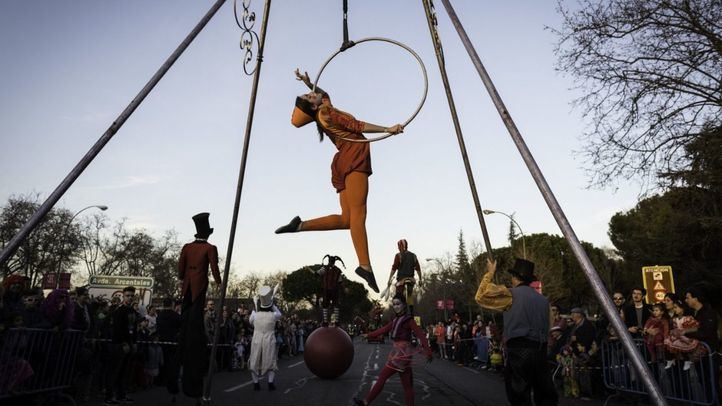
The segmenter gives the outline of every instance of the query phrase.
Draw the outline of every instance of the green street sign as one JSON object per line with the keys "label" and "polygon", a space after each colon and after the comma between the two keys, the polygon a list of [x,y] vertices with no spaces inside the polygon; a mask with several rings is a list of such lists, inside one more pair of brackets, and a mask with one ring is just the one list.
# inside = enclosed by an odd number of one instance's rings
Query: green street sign
{"label": "green street sign", "polygon": [[91,276],[89,279],[89,284],[94,287],[104,287],[123,288],[128,286],[132,286],[136,288],[152,289],[154,283],[154,279],[150,277],[117,276]]}

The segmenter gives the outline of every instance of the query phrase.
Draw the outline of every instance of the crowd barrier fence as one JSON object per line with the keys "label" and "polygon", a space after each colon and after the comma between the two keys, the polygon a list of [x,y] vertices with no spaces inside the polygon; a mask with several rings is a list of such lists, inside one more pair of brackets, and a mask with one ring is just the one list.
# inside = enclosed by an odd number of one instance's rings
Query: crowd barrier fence
{"label": "crowd barrier fence", "polygon": [[[642,340],[637,338],[634,343],[639,352],[643,354],[645,362],[652,372],[665,398],[669,400],[684,402],[697,405],[712,405],[717,403],[717,390],[716,367],[713,351],[704,343],[700,343],[704,348],[703,355],[692,357],[688,354],[672,354],[664,351],[663,347],[658,347],[653,355]],[[601,350],[602,362],[602,373],[605,386],[612,390],[642,395],[647,395],[647,390],[642,381],[637,376],[622,346],[620,341],[603,341]],[[667,362],[673,360],[674,364],[670,366]],[[605,404],[616,394],[607,398]]]}
{"label": "crowd barrier fence", "polygon": [[62,394],[62,390],[69,388],[73,384],[74,374],[79,352],[83,342],[83,332],[75,330],[66,330],[62,331],[24,328],[12,328],[3,333],[0,345],[0,400],[34,394],[55,392],[60,396],[65,396],[71,403],[75,403],[73,399]]}

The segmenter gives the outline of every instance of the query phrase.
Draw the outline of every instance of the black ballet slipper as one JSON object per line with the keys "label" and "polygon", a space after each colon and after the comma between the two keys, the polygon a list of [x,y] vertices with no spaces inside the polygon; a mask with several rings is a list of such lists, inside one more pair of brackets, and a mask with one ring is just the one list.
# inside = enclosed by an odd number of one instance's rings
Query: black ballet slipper
{"label": "black ballet slipper", "polygon": [[366,281],[368,285],[371,289],[377,293],[379,293],[379,289],[376,282],[373,272],[367,270],[360,266],[356,268],[355,273]]}
{"label": "black ballet slipper", "polygon": [[296,216],[286,225],[280,227],[275,230],[276,235],[277,234],[286,233],[292,233],[297,232],[299,231],[299,227],[302,221],[299,216]]}

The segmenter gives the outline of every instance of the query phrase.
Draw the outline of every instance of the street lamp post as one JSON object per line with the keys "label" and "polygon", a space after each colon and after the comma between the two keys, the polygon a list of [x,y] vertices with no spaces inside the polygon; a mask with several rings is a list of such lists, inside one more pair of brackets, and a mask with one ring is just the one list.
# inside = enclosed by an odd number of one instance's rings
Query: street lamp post
{"label": "street lamp post", "polygon": [[65,246],[65,240],[62,238],[66,237],[67,233],[72,222],[79,214],[88,209],[97,208],[103,211],[107,210],[109,206],[101,205],[90,205],[80,210],[73,215],[65,226],[63,232],[60,236],[61,240],[60,248],[58,257],[58,261],[56,275],[56,289],[59,289],[61,268],[62,256],[63,249]]}
{"label": "street lamp post", "polygon": [[[447,300],[446,295],[446,282],[445,280],[442,284],[443,303],[444,317],[444,322],[445,324],[448,319],[446,301]],[[426,258],[426,261],[430,262],[434,260],[441,269],[443,271],[444,267],[441,261],[437,258]]]}
{"label": "street lamp post", "polygon": [[525,259],[527,258],[526,254],[525,241],[525,235],[522,229],[519,224],[515,221],[513,217],[503,212],[498,211],[494,210],[489,210],[487,209],[482,211],[484,215],[488,215],[496,213],[503,215],[510,219],[516,226],[519,230],[521,234],[522,238],[523,254],[523,258]]}

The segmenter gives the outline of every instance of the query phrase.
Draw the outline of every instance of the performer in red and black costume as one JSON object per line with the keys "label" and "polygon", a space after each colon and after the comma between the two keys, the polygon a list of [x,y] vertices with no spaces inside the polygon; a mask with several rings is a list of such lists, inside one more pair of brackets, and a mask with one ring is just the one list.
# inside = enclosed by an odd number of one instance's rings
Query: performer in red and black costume
{"label": "performer in red and black costume", "polygon": [[[341,214],[334,214],[304,221],[297,215],[289,223],[275,230],[276,234],[310,231],[349,229],[359,263],[355,272],[367,282],[368,286],[377,293],[379,292],[370,261],[366,228],[368,185],[368,178],[372,173],[369,143],[348,141],[343,139],[366,139],[362,133],[387,133],[395,134],[403,132],[403,126],[399,124],[387,128],[357,120],[351,115],[335,108],[331,103],[329,94],[316,86],[316,91],[297,97],[291,123],[297,127],[301,127],[315,120],[321,142],[326,134],[338,150],[334,157],[331,165],[332,173],[331,182],[339,195],[341,210]],[[313,90],[313,85],[307,75],[296,70],[297,79],[303,82]]]}
{"label": "performer in red and black costume", "polygon": [[[339,292],[342,286],[342,270],[335,265],[336,261],[340,261],[345,268],[343,260],[338,256],[326,255],[322,261],[322,265],[317,272],[321,277],[323,297],[322,308],[322,325],[329,325],[329,313],[331,313],[331,324],[336,325],[339,320]],[[328,257],[328,264],[323,263]]]}
{"label": "performer in red and black costume", "polygon": [[421,268],[417,256],[412,252],[408,250],[408,243],[406,239],[402,239],[397,242],[399,252],[395,255],[389,278],[389,286],[391,283],[394,275],[398,270],[395,290],[396,294],[404,295],[407,299],[409,312],[413,317],[414,311],[414,306],[413,289],[416,282],[414,278],[414,270],[418,274],[420,286],[422,282]]}
{"label": "performer in red and black costume", "polygon": [[408,315],[406,302],[404,295],[397,295],[392,300],[392,307],[395,313],[394,319],[383,327],[364,336],[372,338],[388,332],[393,344],[393,348],[390,352],[387,361],[376,382],[363,400],[355,398],[354,402],[358,405],[369,405],[380,393],[389,377],[395,373],[399,373],[405,396],[406,406],[414,406],[413,378],[411,366],[411,360],[418,351],[411,343],[412,332],[420,342],[427,360],[431,362],[432,354],[425,332],[417,325],[412,316]]}
{"label": "performer in red and black costume", "polygon": [[182,383],[183,391],[186,396],[198,399],[202,396],[203,378],[208,369],[208,363],[207,338],[204,326],[204,309],[209,282],[208,277],[209,267],[217,286],[221,286],[221,278],[218,265],[218,254],[216,246],[206,242],[213,230],[209,224],[209,213],[201,213],[192,217],[197,231],[195,241],[183,246],[179,261],[179,277],[182,281],[181,297],[183,297],[181,319],[181,331],[179,337],[179,361],[183,368]]}

